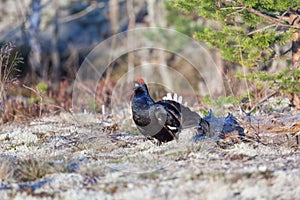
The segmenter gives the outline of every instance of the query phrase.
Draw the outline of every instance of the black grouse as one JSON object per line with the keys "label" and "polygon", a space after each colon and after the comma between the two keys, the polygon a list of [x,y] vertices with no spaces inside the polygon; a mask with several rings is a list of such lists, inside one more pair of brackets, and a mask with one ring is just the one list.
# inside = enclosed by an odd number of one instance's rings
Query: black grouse
{"label": "black grouse", "polygon": [[132,109],[133,119],[139,130],[143,135],[150,139],[155,138],[159,143],[172,141],[174,139],[178,140],[178,135],[182,129],[187,128],[197,128],[199,133],[200,132],[206,135],[209,131],[209,123],[205,120],[200,117],[197,113],[192,111],[187,107],[175,101],[171,100],[163,100],[156,102],[150,97],[148,88],[146,84],[142,78],[138,78],[137,81],[134,81],[134,94],[132,102]]}

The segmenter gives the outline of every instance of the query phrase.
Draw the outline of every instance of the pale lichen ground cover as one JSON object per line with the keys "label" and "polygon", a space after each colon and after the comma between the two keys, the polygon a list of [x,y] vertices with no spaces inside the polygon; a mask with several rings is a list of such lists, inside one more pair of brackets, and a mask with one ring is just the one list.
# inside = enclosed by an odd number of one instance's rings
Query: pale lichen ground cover
{"label": "pale lichen ground cover", "polygon": [[[179,141],[175,141],[158,146],[147,140],[142,135],[134,134],[135,130],[130,123],[120,127],[117,122],[109,121],[104,123],[92,114],[73,115],[68,113],[63,113],[59,115],[46,117],[23,124],[15,123],[3,126],[0,133],[0,195],[1,199],[143,199],[187,199],[191,198],[206,199],[297,199],[300,195],[300,148],[289,142],[278,144],[263,145],[254,142],[233,144],[224,149],[219,146],[215,141],[208,139],[194,143],[190,140],[194,133],[193,130],[187,130],[181,133]],[[297,124],[299,118],[293,118]]]}

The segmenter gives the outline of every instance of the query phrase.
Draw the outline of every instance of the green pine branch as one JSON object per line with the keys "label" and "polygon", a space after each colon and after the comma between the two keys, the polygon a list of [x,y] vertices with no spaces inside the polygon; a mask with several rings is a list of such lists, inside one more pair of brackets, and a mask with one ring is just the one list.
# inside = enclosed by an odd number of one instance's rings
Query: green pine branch
{"label": "green pine branch", "polygon": [[239,65],[250,67],[257,70],[252,73],[247,75],[238,74],[238,77],[258,82],[267,82],[273,85],[272,87],[288,93],[299,93],[299,70],[294,70],[288,69],[273,75],[260,71],[261,67],[270,65],[274,60],[282,58],[287,52],[278,55],[275,51],[275,45],[281,46],[291,43],[293,32],[300,30],[299,24],[290,21],[290,15],[297,15],[300,20],[300,2],[289,0],[231,0],[175,0],[171,2],[172,6],[180,11],[190,15],[196,15],[204,19],[218,22],[218,25],[214,25],[209,27],[203,27],[193,33],[194,38],[207,44],[213,48],[219,49],[223,58]]}

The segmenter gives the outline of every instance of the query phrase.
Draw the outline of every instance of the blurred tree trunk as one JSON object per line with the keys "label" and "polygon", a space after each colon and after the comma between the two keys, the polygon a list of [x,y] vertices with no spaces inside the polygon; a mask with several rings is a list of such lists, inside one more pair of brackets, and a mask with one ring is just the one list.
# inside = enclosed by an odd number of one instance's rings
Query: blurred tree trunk
{"label": "blurred tree trunk", "polygon": [[[52,45],[51,57],[53,70],[51,79],[52,81],[54,91],[58,91],[59,90],[60,78],[61,74],[60,73],[60,59],[58,47],[59,39],[59,5],[57,0],[53,0],[53,7],[55,11],[55,14],[53,20],[53,36],[51,39],[51,47]],[[46,73],[44,77],[48,76],[47,75],[47,73]]]}
{"label": "blurred tree trunk", "polygon": [[27,42],[28,41],[26,31],[26,11],[24,9],[26,6],[23,0],[17,0],[17,2],[15,4],[16,9],[18,14],[18,18],[21,24],[21,26],[22,40],[23,41]]}
{"label": "blurred tree trunk", "polygon": [[112,35],[117,33],[117,31],[118,33],[120,28],[119,21],[119,1],[117,0],[109,0],[109,17],[111,32]]}
{"label": "blurred tree trunk", "polygon": [[[135,25],[136,18],[133,4],[134,3],[133,0],[127,0],[127,13],[129,21],[128,24],[128,30],[134,29]],[[134,54],[133,52],[129,52],[128,55],[128,74],[127,81],[128,83],[132,81],[134,78],[134,73],[131,73],[132,70],[134,70]],[[128,47],[133,44],[134,40],[133,36],[132,36],[131,32],[128,32]]]}
{"label": "blurred tree trunk", "polygon": [[[300,30],[298,29],[293,33],[292,44],[292,59],[293,67],[299,69],[300,71]],[[294,13],[290,15],[290,24],[296,26],[300,27],[300,15],[295,11]],[[298,94],[294,94],[292,99],[293,103],[299,111],[300,109],[300,95]]]}
{"label": "blurred tree trunk", "polygon": [[221,53],[218,51],[214,52],[210,52],[215,56],[215,60],[217,67],[217,69],[215,74],[211,74],[211,79],[213,84],[208,86],[212,92],[211,96],[217,97],[221,95],[227,95],[222,92],[224,92],[223,89],[225,87],[223,81],[225,78],[224,63],[224,61],[221,56]]}
{"label": "blurred tree trunk", "polygon": [[[298,29],[299,30],[295,30],[294,34],[293,32],[292,45],[292,56],[293,66],[296,68],[300,69],[300,30]],[[290,24],[299,27],[300,25],[300,16],[295,10],[295,13],[291,14],[290,17]]]}
{"label": "blurred tree trunk", "polygon": [[32,78],[34,78],[37,72],[38,76],[42,76],[43,75],[42,71],[41,58],[42,50],[39,37],[40,31],[41,11],[41,0],[32,0],[30,4],[31,12],[29,19],[30,24],[29,31],[29,45],[30,47],[29,62],[31,66],[32,74]]}
{"label": "blurred tree trunk", "polygon": [[[165,12],[167,12],[163,9],[164,3],[164,1],[151,0],[147,0],[148,19],[150,27],[166,27]],[[167,66],[167,62],[166,53],[162,50],[156,50],[158,53],[158,69],[161,75],[162,75],[162,79],[163,83],[167,86],[172,90],[173,90],[173,82],[171,76],[168,72]],[[154,67],[150,65],[148,65],[152,67],[148,67],[149,71]],[[148,74],[153,74],[151,73],[145,72]],[[161,37],[158,34],[157,37]]]}
{"label": "blurred tree trunk", "polygon": [[152,27],[156,26],[155,13],[155,8],[156,0],[147,0],[147,4],[148,18],[149,23],[150,27]]}
{"label": "blurred tree trunk", "polygon": [[296,68],[300,69],[300,31],[298,30],[293,33],[292,48],[292,58],[293,66]]}

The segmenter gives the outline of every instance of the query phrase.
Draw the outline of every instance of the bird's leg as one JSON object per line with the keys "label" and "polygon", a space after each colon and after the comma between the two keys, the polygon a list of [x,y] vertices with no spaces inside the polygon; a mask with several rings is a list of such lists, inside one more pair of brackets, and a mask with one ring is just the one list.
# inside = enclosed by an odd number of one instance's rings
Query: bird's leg
{"label": "bird's leg", "polygon": [[168,133],[178,142],[178,135],[180,134],[176,134],[175,132],[175,134],[171,131],[167,129]]}
{"label": "bird's leg", "polygon": [[163,143],[162,142],[154,138],[147,136],[149,137],[145,137],[154,144],[159,146]]}

